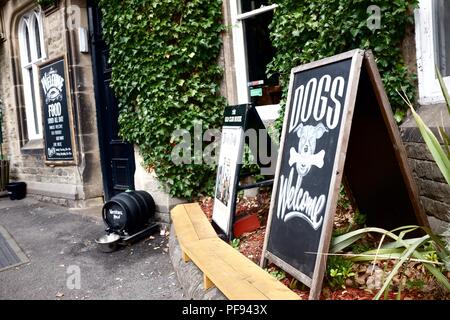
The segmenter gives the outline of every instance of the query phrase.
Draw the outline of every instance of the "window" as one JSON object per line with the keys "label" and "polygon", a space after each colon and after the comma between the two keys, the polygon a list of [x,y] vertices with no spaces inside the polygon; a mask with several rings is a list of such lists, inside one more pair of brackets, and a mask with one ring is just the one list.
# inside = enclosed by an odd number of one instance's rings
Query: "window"
{"label": "window", "polygon": [[26,123],[29,140],[34,140],[42,138],[42,121],[41,108],[39,96],[39,89],[37,64],[45,58],[43,37],[42,18],[40,9],[36,9],[23,15],[19,24],[19,32],[20,60],[22,73],[26,115]]}
{"label": "window", "polygon": [[271,44],[268,27],[273,17],[273,10],[278,6],[275,4],[269,5],[268,0],[230,0],[230,9],[233,28],[233,46],[235,61],[235,69],[238,99],[238,103],[246,103],[251,101],[257,106],[270,106],[272,110],[279,108],[279,103],[281,96],[281,90],[278,79],[278,74],[267,79],[266,72],[267,64],[274,58],[275,51]]}
{"label": "window", "polygon": [[450,25],[450,1],[446,0],[420,0],[419,7],[415,12],[416,28],[417,63],[418,69],[419,91],[420,97],[419,102],[423,104],[438,103],[443,102],[443,97],[436,75],[435,68],[437,67],[443,76],[447,86],[450,87],[450,32],[448,32]]}

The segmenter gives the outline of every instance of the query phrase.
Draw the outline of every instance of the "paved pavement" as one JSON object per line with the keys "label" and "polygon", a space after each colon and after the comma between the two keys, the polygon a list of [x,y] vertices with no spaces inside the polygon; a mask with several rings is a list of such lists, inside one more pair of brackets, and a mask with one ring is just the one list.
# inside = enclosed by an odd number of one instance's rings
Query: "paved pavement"
{"label": "paved pavement", "polygon": [[[29,198],[13,202],[7,198],[0,198],[0,224],[6,228],[31,261],[21,266],[0,272],[0,299],[156,299],[160,300],[175,299],[184,299],[183,294],[167,252],[167,236],[161,236],[159,232],[153,238],[149,238],[111,253],[103,253],[98,249],[94,240],[104,234],[105,227],[100,217],[94,212],[95,216],[85,215],[88,211],[79,210],[75,213],[66,208],[45,204]],[[80,271],[80,283],[76,280],[77,270]],[[75,288],[80,284],[80,289]]]}

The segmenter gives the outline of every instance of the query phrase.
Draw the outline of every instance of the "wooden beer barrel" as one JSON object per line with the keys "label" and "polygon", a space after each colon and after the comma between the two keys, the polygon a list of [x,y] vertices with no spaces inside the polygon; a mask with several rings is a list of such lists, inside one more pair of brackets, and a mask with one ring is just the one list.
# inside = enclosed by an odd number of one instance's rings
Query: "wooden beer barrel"
{"label": "wooden beer barrel", "polygon": [[130,235],[143,229],[149,223],[150,219],[154,217],[155,211],[155,203],[151,195],[144,191],[130,191],[126,192],[123,192],[115,196],[104,204],[102,212],[102,216],[104,221],[108,227],[109,231],[121,234],[127,233],[126,234]]}

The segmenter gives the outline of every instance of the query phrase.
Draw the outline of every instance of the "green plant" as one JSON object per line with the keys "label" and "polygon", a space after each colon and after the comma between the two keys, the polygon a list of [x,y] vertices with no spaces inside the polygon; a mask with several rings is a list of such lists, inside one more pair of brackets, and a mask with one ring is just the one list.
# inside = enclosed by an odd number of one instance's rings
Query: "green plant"
{"label": "green plant", "polygon": [[54,5],[60,0],[36,0],[36,3],[41,6],[44,7]]}
{"label": "green plant", "polygon": [[341,256],[330,256],[327,263],[327,280],[331,288],[345,288],[345,282],[347,279],[355,276],[355,273],[352,271],[353,263],[349,260]]}
{"label": "green plant", "polygon": [[239,238],[235,238],[231,241],[231,245],[233,248],[238,250],[240,246],[240,240]]}
{"label": "green plant", "polygon": [[[379,228],[365,228],[356,230],[335,238],[332,241],[330,252],[335,254],[350,246],[357,241],[369,233],[377,233],[382,235],[381,240],[377,249],[368,251],[358,254],[346,254],[346,258],[352,261],[373,261],[374,264],[377,260],[398,260],[393,269],[386,278],[382,287],[374,298],[378,300],[385,291],[386,291],[392,280],[404,263],[410,260],[416,261],[422,263],[425,267],[446,290],[450,291],[450,284],[448,280],[436,266],[448,264],[450,259],[450,254],[440,237],[433,234],[428,228],[417,226],[405,226],[389,231]],[[415,232],[420,229],[427,234],[421,237],[405,239],[405,237],[408,233]],[[439,258],[438,262],[426,258],[431,245]],[[384,243],[385,238],[391,239],[393,242]]]}
{"label": "green plant", "polygon": [[[402,94],[397,91],[398,93],[409,107],[425,142],[435,161],[447,182],[450,186],[450,139],[444,128],[439,128],[439,133],[444,145],[442,146],[437,138],[430,129],[424,122],[414,109],[413,105],[405,93]],[[449,95],[442,77],[438,69],[435,70],[446,102],[449,115],[450,115],[450,97]]]}
{"label": "green plant", "polygon": [[[409,107],[425,142],[441,172],[449,185],[450,185],[450,138],[444,127],[439,127],[439,135],[442,141],[443,146],[430,129],[424,122],[414,109],[411,101],[405,93],[402,94],[397,91]],[[438,68],[436,68],[436,73],[447,107],[448,113],[450,117],[450,97],[444,81]],[[446,244],[446,248],[450,251],[450,226],[442,235]],[[450,273],[450,258],[443,262],[445,263],[445,267]]]}
{"label": "green plant", "polygon": [[292,278],[289,284],[289,288],[292,290],[297,289],[298,287],[298,280],[294,278]]}
{"label": "green plant", "polygon": [[350,201],[348,198],[344,185],[341,184],[339,191],[338,204],[338,206],[343,207],[341,208],[348,209],[350,206]]}
{"label": "green plant", "polygon": [[406,281],[406,287],[409,289],[417,289],[421,290],[425,285],[425,284],[424,280],[420,279],[411,279]]}
{"label": "green plant", "polygon": [[189,139],[186,143],[190,148],[188,157],[190,164],[173,164],[171,154],[173,147],[184,140],[181,136],[171,136],[176,129],[187,130],[192,138],[196,123],[201,124],[202,129],[217,128],[221,125],[225,100],[220,94],[220,83],[222,79],[222,70],[218,63],[221,46],[221,33],[224,29],[222,22],[222,1],[182,0],[145,1],[139,0],[99,0],[102,16],[103,35],[110,48],[110,62],[112,66],[112,80],[111,84],[118,99],[120,132],[122,138],[139,146],[146,167],[155,173],[171,196],[186,198],[191,198],[197,195],[212,193],[215,181],[215,164],[204,164],[202,151],[195,151],[194,145],[207,146],[201,139]]}
{"label": "green plant", "polygon": [[[266,70],[269,76],[276,73],[280,73],[280,80],[283,90],[282,106],[286,100],[291,69],[296,66],[357,48],[373,50],[385,88],[391,103],[397,122],[405,115],[405,108],[403,103],[396,93],[396,88],[403,87],[412,101],[415,92],[414,75],[409,73],[401,53],[401,44],[405,36],[407,26],[414,24],[412,10],[418,5],[418,0],[319,0],[311,1],[283,0],[275,2],[280,6],[275,10],[273,20],[270,26],[270,35],[276,54]],[[370,14],[366,11],[370,5],[377,5],[381,10],[381,29],[373,30],[368,28],[367,21]],[[283,122],[282,116],[276,123],[280,129]]]}
{"label": "green plant", "polygon": [[273,267],[268,267],[264,268],[264,270],[273,276],[279,281],[280,281],[286,278],[286,273],[282,270],[277,267],[271,266]]}
{"label": "green plant", "polygon": [[370,250],[371,248],[371,246],[369,244],[359,241],[351,245],[350,248],[352,253],[357,254],[365,252]]}
{"label": "green plant", "polygon": [[277,271],[271,271],[270,274],[275,277],[278,281],[280,281],[286,278],[286,275],[284,271],[280,270],[275,270]]}
{"label": "green plant", "polygon": [[360,226],[364,226],[366,222],[367,216],[368,215],[363,214],[358,210],[356,210],[353,219],[353,223],[356,225]]}

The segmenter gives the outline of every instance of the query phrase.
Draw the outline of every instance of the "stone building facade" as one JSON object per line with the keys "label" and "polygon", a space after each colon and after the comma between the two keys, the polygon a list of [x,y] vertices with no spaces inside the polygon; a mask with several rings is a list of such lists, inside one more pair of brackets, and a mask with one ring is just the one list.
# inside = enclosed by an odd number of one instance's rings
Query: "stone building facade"
{"label": "stone building facade", "polygon": [[[78,0],[58,0],[46,6],[39,6],[35,0],[0,0],[0,98],[5,117],[2,126],[4,137],[4,151],[10,161],[10,180],[27,182],[27,194],[40,200],[74,208],[99,207],[116,193],[132,188],[140,189],[149,191],[155,199],[160,220],[167,222],[169,209],[176,201],[162,191],[156,178],[143,169],[138,151],[128,147],[125,157],[116,133],[110,134],[110,127],[114,126],[105,115],[109,115],[110,110],[101,110],[100,106],[108,108],[105,97],[109,92],[96,93],[96,87],[106,89],[96,76],[103,75],[98,61],[106,62],[107,56],[101,56],[102,47],[95,48],[93,41],[102,42],[93,35],[99,24],[94,1]],[[48,62],[60,57],[64,57],[68,73],[68,79],[71,123],[74,139],[75,159],[70,163],[63,163],[47,161],[45,150],[45,136],[42,126],[42,103],[39,93],[38,70]],[[109,134],[108,140],[102,139]],[[113,152],[122,152],[119,156]]]}
{"label": "stone building facade", "polygon": [[[29,193],[43,200],[48,200],[65,206],[78,207],[100,204],[102,199],[101,175],[98,146],[95,108],[90,57],[78,52],[74,31],[64,27],[68,18],[62,2],[50,11],[45,12],[37,6],[36,1],[2,1],[1,8],[4,32],[4,41],[0,46],[0,95],[4,103],[5,113],[5,133],[7,152],[10,162],[12,180],[26,181]],[[42,128],[32,133],[28,124],[31,116],[27,111],[30,92],[25,90],[25,80],[32,81],[31,87],[36,84],[38,64],[65,55],[67,58],[72,82],[70,88],[71,93],[69,98],[72,102],[76,145],[79,156],[77,165],[65,166],[45,164],[44,146]],[[32,35],[28,28],[39,28],[40,34],[35,36],[41,38],[34,42],[42,46],[40,56],[34,60],[31,67],[32,79],[26,79],[22,56],[27,49],[20,45],[22,34]],[[33,91],[32,104],[40,110],[39,96]],[[23,27],[24,19],[34,18],[34,25],[27,26],[24,34]],[[81,19],[81,23],[87,24],[86,15]],[[82,4],[71,1],[77,5]]]}
{"label": "stone building facade", "polygon": [[[40,9],[35,0],[0,0],[0,96],[6,116],[3,126],[6,150],[11,163],[11,175],[13,179],[27,182],[29,194],[41,199],[72,207],[98,206],[115,193],[131,187],[149,191],[155,198],[160,219],[168,222],[168,210],[181,200],[171,198],[162,191],[156,177],[142,168],[140,155],[136,147],[123,145],[118,139],[110,117],[112,113],[104,109],[105,101],[112,102],[108,89],[110,71],[105,54],[106,48],[101,38],[100,19],[93,0],[57,0],[54,5]],[[281,90],[276,77],[266,78],[264,70],[273,53],[268,36],[268,26],[277,5],[262,1],[223,0],[224,23],[233,27],[224,32],[222,52],[220,60],[225,69],[221,89],[229,104],[255,102],[262,118],[269,121],[277,117]],[[62,55],[66,57],[70,81],[70,92],[77,159],[76,163],[69,165],[52,164],[45,161],[44,138],[30,123],[30,92],[26,72],[35,72],[40,64]],[[450,84],[449,60],[445,53],[450,51],[449,33],[442,32],[450,22],[450,5],[444,0],[420,0],[420,8],[415,13],[416,25],[409,31],[404,43],[404,54],[411,71],[418,74],[418,87],[420,111],[427,123],[436,129],[442,122],[449,129],[450,123],[442,104],[443,99],[437,91],[433,72],[435,63],[439,64]],[[422,203],[432,222],[450,222],[450,187],[446,184],[426,148],[413,120],[409,118],[400,128],[408,153],[411,166],[419,186]],[[31,65],[23,63],[23,49],[20,44],[25,32],[21,24],[31,14],[37,16],[41,24],[39,31],[41,54]],[[30,30],[30,34],[36,35],[36,30]],[[432,37],[433,31],[441,36]]]}

